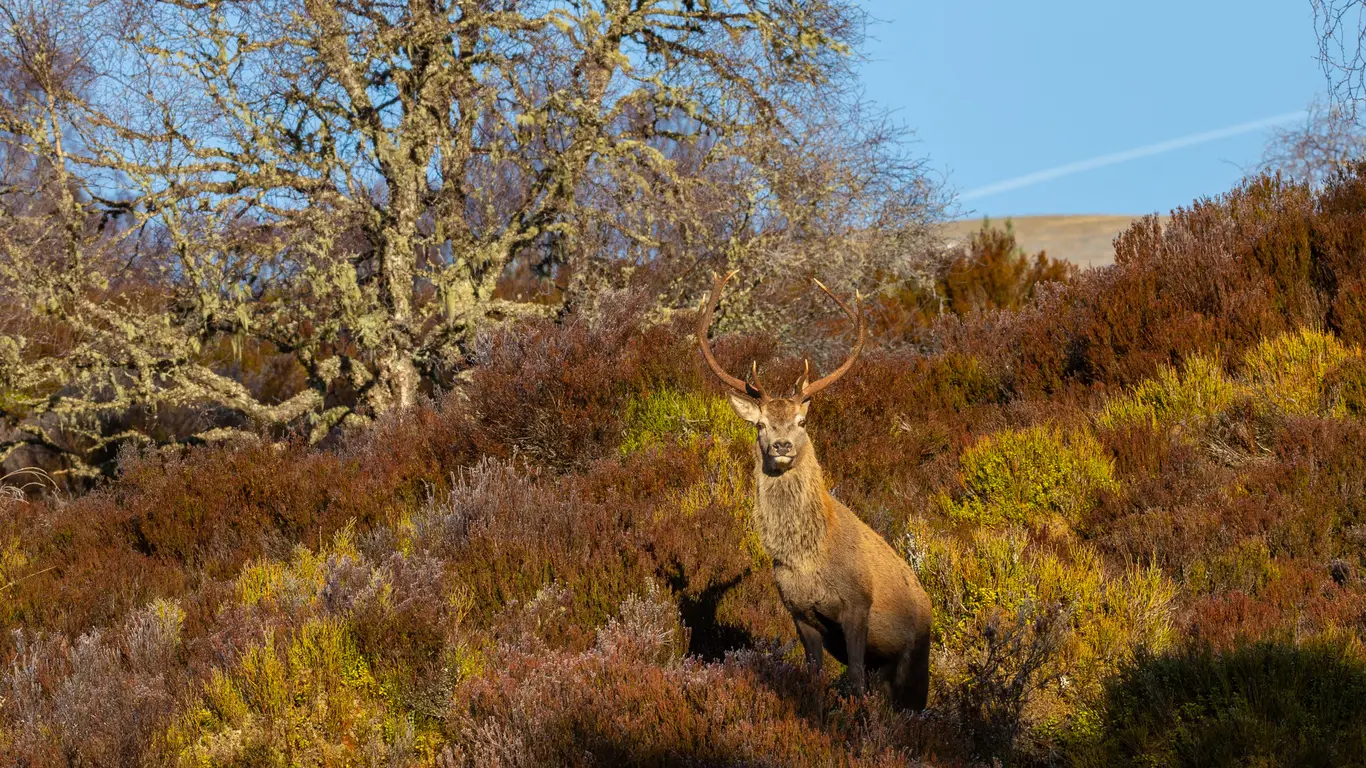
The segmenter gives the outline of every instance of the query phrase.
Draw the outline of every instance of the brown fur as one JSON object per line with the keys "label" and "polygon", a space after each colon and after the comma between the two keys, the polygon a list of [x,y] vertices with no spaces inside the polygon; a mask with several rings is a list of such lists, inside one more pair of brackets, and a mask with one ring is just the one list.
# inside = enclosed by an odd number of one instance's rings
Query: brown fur
{"label": "brown fur", "polygon": [[774,561],[774,571],[781,598],[792,615],[812,672],[819,672],[825,649],[848,666],[850,682],[859,693],[866,687],[866,667],[872,666],[898,705],[919,711],[927,702],[931,604],[909,565],[878,535],[829,493],[804,425],[810,399],[848,372],[858,358],[866,336],[866,319],[857,293],[857,310],[814,281],[857,325],[858,336],[849,356],[838,368],[815,382],[808,381],[809,367],[798,383],[796,397],[771,399],[759,384],[757,366],[751,365],[751,379],[746,381],[726,373],[711,351],[707,331],[725,285],[737,273],[714,277],[711,294],[698,314],[697,339],[705,361],[719,379],[732,389],[730,401],[737,414],[756,426],[756,524],[763,544]]}
{"label": "brown fur", "polygon": [[865,667],[872,669],[900,707],[922,710],[927,701],[931,604],[913,571],[888,543],[829,493],[816,455],[803,427],[808,401],[773,399],[760,403],[737,393],[730,397],[735,410],[759,429],[755,447],[757,499],[754,517],[762,543],[774,561],[774,572],[781,598],[792,615],[813,673],[820,671],[824,650],[849,667],[849,680],[861,692],[866,684]]}

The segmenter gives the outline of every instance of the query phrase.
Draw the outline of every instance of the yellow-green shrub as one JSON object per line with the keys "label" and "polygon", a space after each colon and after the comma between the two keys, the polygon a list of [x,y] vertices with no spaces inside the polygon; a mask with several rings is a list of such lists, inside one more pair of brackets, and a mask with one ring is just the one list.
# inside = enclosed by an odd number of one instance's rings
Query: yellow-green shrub
{"label": "yellow-green shrub", "polygon": [[[753,471],[751,463],[738,457],[730,444],[716,443],[706,447],[701,464],[708,468],[707,477],[672,496],[670,500],[681,515],[691,517],[706,509],[715,508],[730,510],[745,530],[744,545],[757,569],[770,565],[770,560],[761,543],[751,518],[754,502],[754,494],[750,480]],[[661,507],[657,514],[662,514],[667,507]]]}
{"label": "yellow-green shrub", "polygon": [[[1081,544],[1062,554],[1030,544],[1028,535],[1020,528],[976,528],[968,538],[936,534],[922,523],[912,521],[906,542],[908,555],[934,604],[935,700],[948,703],[970,727],[991,732],[979,735],[1003,749],[1026,749],[1082,738],[1096,720],[1094,712],[1105,681],[1141,647],[1161,651],[1173,642],[1169,613],[1176,587],[1155,567],[1132,567],[1120,575],[1108,575],[1097,553]],[[1029,744],[1010,744],[1025,735]]]}
{"label": "yellow-green shrub", "polygon": [[1267,411],[1295,415],[1340,415],[1343,409],[1340,401],[1324,403],[1322,395],[1326,376],[1346,360],[1360,356],[1360,349],[1342,344],[1333,334],[1306,328],[1264,340],[1245,355],[1244,364],[1248,383],[1260,397],[1260,407]]}
{"label": "yellow-green shrub", "polygon": [[348,524],[335,534],[330,545],[316,553],[301,545],[296,546],[289,564],[264,558],[244,567],[236,580],[239,601],[244,606],[249,607],[264,603],[279,606],[312,604],[324,587],[328,557],[333,555],[357,557],[353,527]]}
{"label": "yellow-green shrub", "polygon": [[[365,589],[375,591],[374,605],[389,610],[391,570],[370,570],[357,549],[352,526],[346,525],[316,552],[298,544],[287,563],[262,559],[243,567],[234,584],[239,604],[267,623],[263,640],[246,647],[230,666],[212,669],[198,696],[191,700],[166,731],[161,744],[183,765],[351,765],[374,756],[411,757],[413,750],[432,752],[431,723],[418,727],[391,670],[373,666],[361,648],[358,622],[366,620],[353,610],[343,615],[327,615],[322,599],[324,588],[339,571],[371,575]],[[463,671],[460,649],[450,649],[450,667]],[[394,544],[398,545],[412,521],[402,517]],[[294,628],[282,641],[281,625]]]}
{"label": "yellow-green shrub", "polygon": [[214,670],[199,699],[171,728],[166,741],[184,765],[331,765],[360,763],[367,754],[388,754],[396,742],[412,741],[411,727],[403,716],[390,712],[385,697],[344,621],[334,618],[313,618],[305,622],[282,649],[269,634],[263,643],[247,648],[232,671]]}
{"label": "yellow-green shrub", "polygon": [[951,517],[992,526],[1011,521],[1041,528],[1060,519],[1071,524],[1094,501],[1098,493],[1115,485],[1112,464],[1094,438],[1086,433],[1064,433],[1057,428],[1041,426],[1022,430],[1009,430],[986,436],[964,451],[960,459],[965,495],[959,500],[940,499]]}
{"label": "yellow-green shrub", "polygon": [[7,584],[19,577],[20,573],[29,565],[29,558],[22,548],[19,538],[11,536],[5,541],[3,546],[0,550],[0,584]]}
{"label": "yellow-green shrub", "polygon": [[21,540],[17,537],[10,537],[0,548],[0,586],[0,611],[0,616],[8,620],[11,612],[10,601],[6,599],[9,587],[23,577],[24,571],[29,567],[30,559],[21,546]]}
{"label": "yellow-green shrub", "polygon": [[1155,377],[1144,381],[1126,393],[1109,401],[1096,419],[1100,426],[1109,428],[1138,423],[1156,424],[1162,422],[1208,418],[1226,409],[1240,392],[1240,387],[1225,377],[1218,357],[1197,354],[1186,358],[1179,372],[1171,366],[1162,366]]}
{"label": "yellow-green shrub", "polygon": [[1121,577],[1108,577],[1098,555],[1088,545],[1073,545],[1066,556],[1029,544],[1029,536],[1019,528],[992,529],[976,528],[968,538],[936,535],[923,525],[913,525],[909,536],[920,553],[912,559],[923,585],[935,603],[935,637],[949,644],[964,633],[974,617],[996,610],[1014,611],[1029,602],[1066,606],[1073,613],[1073,625],[1098,657],[1109,657],[1136,641],[1152,647],[1164,646],[1171,640],[1166,608],[1175,591],[1173,585],[1155,568],[1132,568]]}
{"label": "yellow-green shrub", "polygon": [[626,425],[619,450],[621,455],[625,456],[669,440],[687,440],[710,435],[723,442],[744,442],[753,440],[752,428],[737,416],[724,399],[701,393],[663,389],[632,397],[627,405]]}
{"label": "yellow-green shrub", "polygon": [[1194,562],[1185,575],[1186,585],[1190,591],[1197,594],[1233,590],[1254,594],[1276,577],[1277,568],[1265,539],[1256,537],[1243,540],[1231,548],[1208,559]]}
{"label": "yellow-green shrub", "polygon": [[944,406],[957,410],[963,410],[975,404],[991,402],[1001,397],[1000,384],[978,357],[959,353],[947,353],[931,359],[931,367],[927,375],[935,395]]}

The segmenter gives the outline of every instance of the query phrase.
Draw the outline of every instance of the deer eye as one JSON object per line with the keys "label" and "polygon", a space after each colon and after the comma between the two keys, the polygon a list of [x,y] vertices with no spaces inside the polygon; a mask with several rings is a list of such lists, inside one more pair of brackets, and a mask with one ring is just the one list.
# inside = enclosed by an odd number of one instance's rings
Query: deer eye
{"label": "deer eye", "polygon": [[805,420],[804,417],[798,417],[795,421],[796,426],[799,427],[805,426],[804,425]]}

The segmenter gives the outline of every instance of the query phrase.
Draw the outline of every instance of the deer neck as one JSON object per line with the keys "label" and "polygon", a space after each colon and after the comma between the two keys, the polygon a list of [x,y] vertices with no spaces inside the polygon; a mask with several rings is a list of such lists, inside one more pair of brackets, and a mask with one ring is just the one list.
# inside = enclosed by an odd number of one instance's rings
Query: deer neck
{"label": "deer neck", "polygon": [[823,549],[828,522],[828,497],[821,468],[811,447],[808,443],[799,453],[791,468],[782,474],[772,475],[765,472],[756,445],[756,475],[757,497],[755,520],[761,542],[776,564],[798,567],[818,557]]}

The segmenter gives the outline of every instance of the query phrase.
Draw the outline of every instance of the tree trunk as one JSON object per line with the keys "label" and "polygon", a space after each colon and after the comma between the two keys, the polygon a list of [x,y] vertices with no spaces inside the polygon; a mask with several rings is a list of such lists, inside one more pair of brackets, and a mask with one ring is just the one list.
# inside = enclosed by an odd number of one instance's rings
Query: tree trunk
{"label": "tree trunk", "polygon": [[379,374],[369,401],[373,414],[378,415],[394,408],[408,408],[416,403],[420,382],[420,375],[412,360],[411,349],[395,349],[379,361]]}
{"label": "tree trunk", "polygon": [[406,408],[416,403],[421,378],[413,361],[414,347],[414,330],[412,326],[412,297],[418,210],[418,181],[415,174],[410,171],[402,174],[390,174],[391,207],[386,223],[380,233],[379,272],[380,299],[388,314],[386,340],[388,348],[379,361],[378,379],[369,399],[372,411],[377,415],[393,408]]}

